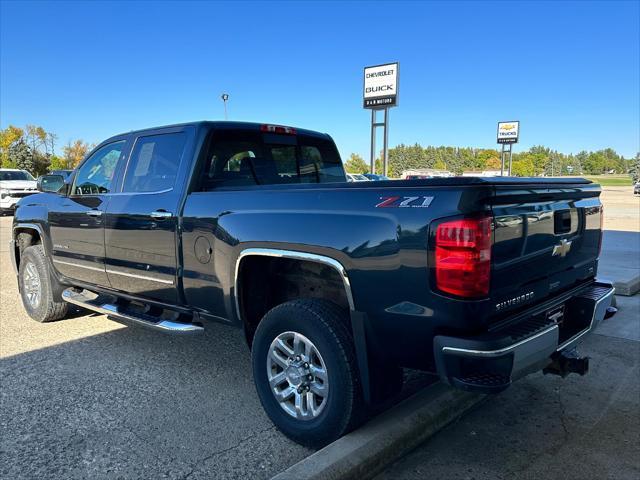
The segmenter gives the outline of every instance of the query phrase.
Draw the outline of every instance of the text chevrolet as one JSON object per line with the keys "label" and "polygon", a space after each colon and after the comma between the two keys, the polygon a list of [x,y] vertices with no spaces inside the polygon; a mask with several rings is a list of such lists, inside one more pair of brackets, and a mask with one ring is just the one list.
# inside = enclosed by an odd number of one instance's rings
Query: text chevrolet
{"label": "text chevrolet", "polygon": [[261,402],[272,421],[287,435],[304,445],[319,446],[337,438],[361,421],[368,407],[399,391],[403,367],[433,371],[446,383],[461,389],[487,393],[501,392],[522,375],[539,370],[561,374],[586,371],[587,361],[575,354],[576,343],[602,321],[614,296],[611,284],[596,279],[602,220],[599,186],[582,179],[496,178],[448,178],[348,183],[336,148],[329,135],[282,126],[224,122],[199,122],[120,134],[98,145],[67,179],[45,175],[38,184],[42,192],[20,200],[14,219],[11,249],[24,308],[33,319],[43,322],[64,318],[69,302],[107,315],[113,319],[176,334],[201,332],[210,320],[241,326],[251,349],[254,379]]}

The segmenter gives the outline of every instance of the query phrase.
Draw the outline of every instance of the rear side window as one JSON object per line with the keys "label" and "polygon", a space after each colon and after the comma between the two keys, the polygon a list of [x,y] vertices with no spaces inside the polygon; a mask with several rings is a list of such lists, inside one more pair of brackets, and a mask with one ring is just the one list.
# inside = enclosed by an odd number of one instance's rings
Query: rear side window
{"label": "rear side window", "polygon": [[206,160],[203,189],[210,189],[225,186],[242,186],[293,183],[316,183],[345,182],[345,176],[341,160],[333,142],[324,138],[301,134],[295,135],[284,135],[237,129],[239,130],[221,130],[214,133],[210,148]]}
{"label": "rear side window", "polygon": [[174,188],[178,170],[186,142],[186,135],[181,132],[175,133],[138,137],[128,164],[123,187],[123,192],[156,192]]}

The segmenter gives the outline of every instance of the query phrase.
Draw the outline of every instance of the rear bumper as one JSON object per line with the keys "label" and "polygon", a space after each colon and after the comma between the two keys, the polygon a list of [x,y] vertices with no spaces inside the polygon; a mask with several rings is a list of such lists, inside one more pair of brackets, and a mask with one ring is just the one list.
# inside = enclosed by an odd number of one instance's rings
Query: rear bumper
{"label": "rear bumper", "polygon": [[568,296],[533,308],[505,322],[488,333],[480,336],[463,338],[439,335],[434,338],[434,349],[437,373],[444,382],[461,389],[486,393],[496,393],[505,389],[516,379],[543,368],[551,361],[550,357],[557,352],[573,348],[604,319],[607,308],[611,306],[614,290],[610,283],[597,281]]}

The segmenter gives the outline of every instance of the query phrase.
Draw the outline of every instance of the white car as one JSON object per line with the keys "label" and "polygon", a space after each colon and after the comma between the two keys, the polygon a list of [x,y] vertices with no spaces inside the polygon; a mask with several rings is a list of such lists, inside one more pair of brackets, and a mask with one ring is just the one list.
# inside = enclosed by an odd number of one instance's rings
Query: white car
{"label": "white car", "polygon": [[32,194],[37,193],[37,182],[30,173],[24,170],[12,169],[0,169],[0,216],[15,210],[15,206],[19,199]]}
{"label": "white car", "polygon": [[347,173],[347,181],[349,182],[353,182],[370,181],[369,179],[362,174],[353,174]]}

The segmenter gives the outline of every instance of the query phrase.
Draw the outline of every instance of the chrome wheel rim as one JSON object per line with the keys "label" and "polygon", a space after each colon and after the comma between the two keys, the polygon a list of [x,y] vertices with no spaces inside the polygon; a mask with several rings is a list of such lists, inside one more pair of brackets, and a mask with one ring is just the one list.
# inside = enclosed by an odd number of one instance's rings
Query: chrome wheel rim
{"label": "chrome wheel rim", "polygon": [[281,407],[288,415],[300,420],[311,420],[319,416],[326,406],[329,390],[329,379],[325,363],[316,346],[305,336],[297,332],[287,331],[277,336],[270,345],[266,363],[268,379],[271,391]]}
{"label": "chrome wheel rim", "polygon": [[37,308],[41,299],[41,282],[37,267],[32,263],[30,262],[25,265],[23,286],[27,300],[32,308]]}

